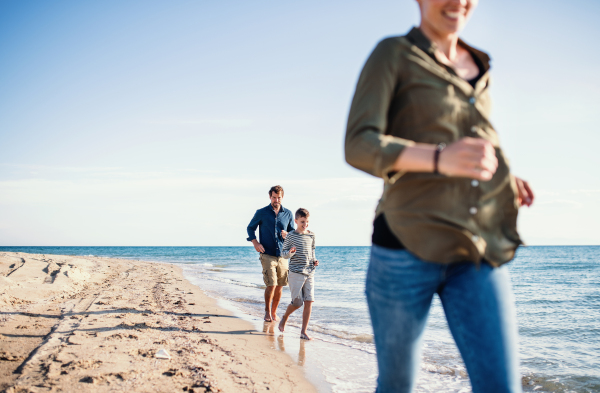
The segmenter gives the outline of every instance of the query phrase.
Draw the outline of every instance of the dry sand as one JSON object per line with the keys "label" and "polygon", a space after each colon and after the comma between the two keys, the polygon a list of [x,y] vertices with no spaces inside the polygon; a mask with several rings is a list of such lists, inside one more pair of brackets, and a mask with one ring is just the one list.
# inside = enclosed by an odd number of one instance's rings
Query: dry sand
{"label": "dry sand", "polygon": [[[182,277],[180,268],[167,264],[93,257],[78,257],[0,252],[0,392],[33,392],[76,391],[97,392],[120,391],[147,392],[314,392],[315,388],[305,380],[303,372],[288,355],[272,348],[273,337],[265,338],[268,333],[258,332],[247,322],[216,306],[216,302]],[[159,359],[154,356],[162,348],[170,355],[170,359]]]}

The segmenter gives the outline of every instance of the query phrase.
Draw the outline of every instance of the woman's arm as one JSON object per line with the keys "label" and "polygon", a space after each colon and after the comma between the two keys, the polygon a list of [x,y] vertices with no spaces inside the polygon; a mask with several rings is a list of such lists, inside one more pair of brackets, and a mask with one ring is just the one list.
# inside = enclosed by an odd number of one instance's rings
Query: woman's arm
{"label": "woman's arm", "polygon": [[390,38],[380,42],[373,51],[365,64],[358,81],[349,114],[345,142],[345,159],[351,166],[375,176],[385,179],[392,170],[393,165],[399,154],[405,147],[414,145],[413,141],[384,134],[388,124],[388,112],[394,92],[401,77],[402,60],[400,54],[400,48],[396,39]]}
{"label": "woman's arm", "polygon": [[520,207],[524,205],[530,207],[533,203],[534,199],[534,195],[532,190],[530,187],[528,182],[519,178],[515,176],[515,180],[517,185],[518,193],[517,198]]}
{"label": "woman's arm", "polygon": [[[484,139],[465,137],[444,148],[439,154],[438,167],[439,173],[449,176],[458,177],[466,177],[485,181],[491,179],[497,168],[498,162],[493,145]],[[434,172],[434,156],[437,146],[432,144],[425,144],[419,143],[412,146],[405,147],[398,156],[393,166],[393,170],[399,172]]]}

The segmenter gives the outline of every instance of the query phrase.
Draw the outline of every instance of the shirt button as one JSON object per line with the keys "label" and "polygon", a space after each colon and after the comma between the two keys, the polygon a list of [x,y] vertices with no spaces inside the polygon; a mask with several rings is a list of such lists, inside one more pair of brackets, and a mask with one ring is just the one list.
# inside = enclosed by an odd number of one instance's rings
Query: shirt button
{"label": "shirt button", "polygon": [[475,207],[471,207],[469,210],[470,213],[474,215],[475,214],[477,213],[477,208]]}
{"label": "shirt button", "polygon": [[472,126],[470,130],[471,130],[472,133],[477,133],[478,129],[478,127],[476,126]]}
{"label": "shirt button", "polygon": [[475,235],[473,235],[471,239],[474,243],[477,243],[479,239],[479,236]]}
{"label": "shirt button", "polygon": [[470,97],[469,99],[469,103],[471,104],[475,104],[476,100],[475,97]]}
{"label": "shirt button", "polygon": [[473,180],[472,179],[471,184],[474,187],[478,187],[479,185],[479,181],[477,180]]}

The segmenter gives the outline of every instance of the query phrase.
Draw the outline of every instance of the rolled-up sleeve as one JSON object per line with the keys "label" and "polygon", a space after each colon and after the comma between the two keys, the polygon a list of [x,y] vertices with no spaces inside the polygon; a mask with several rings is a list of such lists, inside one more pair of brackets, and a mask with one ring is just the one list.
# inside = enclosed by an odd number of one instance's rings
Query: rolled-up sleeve
{"label": "rolled-up sleeve", "polygon": [[288,233],[294,230],[294,217],[293,213],[290,212],[290,216],[287,227],[286,232],[288,232]]}
{"label": "rolled-up sleeve", "polygon": [[[371,54],[364,67],[359,78],[349,114],[345,142],[345,157],[348,164],[370,174],[387,180],[397,158],[405,147],[414,145],[413,141],[385,134],[388,124],[388,110],[401,74],[401,61],[396,44],[393,39],[388,38],[380,42]],[[397,173],[395,178],[399,177]]]}
{"label": "rolled-up sleeve", "polygon": [[261,220],[260,210],[257,210],[254,215],[249,224],[247,227],[247,231],[248,235],[247,241],[251,241],[255,239],[256,239],[256,237],[255,232]]}

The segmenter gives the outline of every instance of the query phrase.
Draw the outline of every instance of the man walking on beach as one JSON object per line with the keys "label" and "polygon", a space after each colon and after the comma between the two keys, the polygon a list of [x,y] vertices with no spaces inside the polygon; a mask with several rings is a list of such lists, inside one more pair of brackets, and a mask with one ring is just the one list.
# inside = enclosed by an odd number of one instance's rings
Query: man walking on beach
{"label": "man walking on beach", "polygon": [[[276,313],[281,297],[283,286],[288,285],[288,261],[281,257],[282,246],[288,232],[294,230],[292,212],[281,205],[284,194],[283,188],[277,184],[269,189],[270,204],[263,208],[258,209],[247,228],[248,236],[247,240],[252,242],[256,251],[260,253],[260,260],[262,265],[264,282],[266,286],[265,293],[265,321],[269,322],[278,320]],[[257,226],[259,230],[260,243],[256,238],[255,233]]]}

